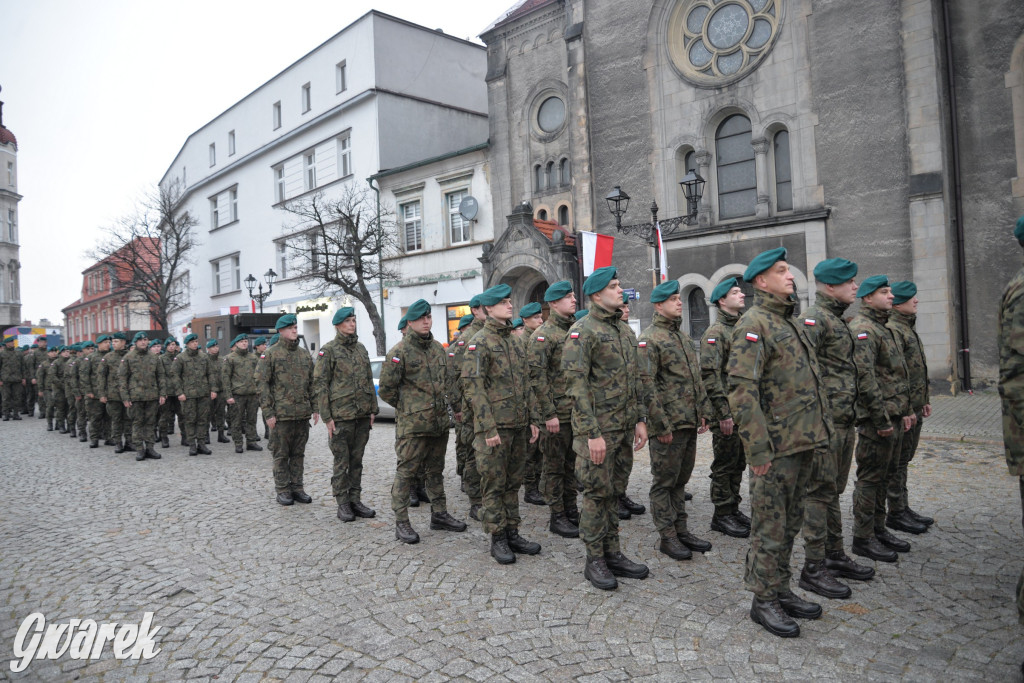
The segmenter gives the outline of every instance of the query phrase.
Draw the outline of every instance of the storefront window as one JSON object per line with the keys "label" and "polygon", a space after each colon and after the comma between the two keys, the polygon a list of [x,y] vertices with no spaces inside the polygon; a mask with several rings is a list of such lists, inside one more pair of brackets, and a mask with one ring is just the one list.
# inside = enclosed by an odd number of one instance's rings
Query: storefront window
{"label": "storefront window", "polygon": [[446,318],[448,333],[447,343],[451,343],[454,340],[458,327],[459,320],[465,315],[472,313],[468,304],[446,306]]}

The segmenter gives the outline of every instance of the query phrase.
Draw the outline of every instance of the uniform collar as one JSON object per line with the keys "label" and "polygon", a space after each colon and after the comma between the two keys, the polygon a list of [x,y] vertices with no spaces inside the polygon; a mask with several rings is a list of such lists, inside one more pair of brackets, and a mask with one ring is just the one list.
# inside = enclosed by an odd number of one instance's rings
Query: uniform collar
{"label": "uniform collar", "polygon": [[339,331],[336,335],[336,340],[340,343],[347,346],[356,343],[358,336],[357,334],[347,335]]}
{"label": "uniform collar", "polygon": [[591,309],[588,318],[592,316],[601,321],[613,325],[621,319],[622,315],[622,311],[616,308],[614,311],[608,311],[601,306],[597,305]]}
{"label": "uniform collar", "polygon": [[503,335],[507,336],[511,334],[512,328],[511,322],[507,321],[503,323],[491,317],[488,317],[484,325],[485,327]]}
{"label": "uniform collar", "polygon": [[761,290],[755,290],[754,305],[761,307],[788,318],[792,317],[795,307],[795,302],[789,299],[785,300]]}
{"label": "uniform collar", "polygon": [[911,328],[914,328],[916,323],[916,314],[904,314],[894,309],[890,312],[889,320],[895,322],[907,325]]}
{"label": "uniform collar", "polygon": [[548,321],[551,321],[558,326],[567,330],[576,320],[570,316],[563,316],[552,310],[550,310]]}
{"label": "uniform collar", "polygon": [[862,304],[860,311],[860,314],[884,326],[888,320],[890,315],[890,311],[884,311],[871,308]]}
{"label": "uniform collar", "polygon": [[816,304],[827,310],[840,318],[850,305],[842,302],[819,291],[816,294]]}
{"label": "uniform collar", "polygon": [[657,313],[655,313],[653,317],[652,324],[674,331],[678,331],[681,326],[681,318],[677,319],[670,319]]}
{"label": "uniform collar", "polygon": [[725,325],[730,327],[734,326],[738,321],[740,316],[731,314],[719,308],[718,320],[722,322]]}
{"label": "uniform collar", "polygon": [[434,338],[433,337],[432,332],[428,332],[426,336],[422,336],[412,331],[410,331],[406,336],[410,338],[412,342],[423,348],[429,347],[432,343]]}

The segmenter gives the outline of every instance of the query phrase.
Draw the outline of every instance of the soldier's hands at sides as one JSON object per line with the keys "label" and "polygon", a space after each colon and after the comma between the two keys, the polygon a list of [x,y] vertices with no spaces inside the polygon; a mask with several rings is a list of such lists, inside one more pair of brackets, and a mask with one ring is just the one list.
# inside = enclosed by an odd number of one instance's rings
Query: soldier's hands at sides
{"label": "soldier's hands at sides", "polygon": [[42,392],[38,392],[38,396],[43,397],[44,393]]}
{"label": "soldier's hands at sides", "polygon": [[634,432],[634,450],[637,451],[641,450],[648,442],[648,437],[646,423],[637,423]]}
{"label": "soldier's hands at sides", "polygon": [[216,400],[217,396],[217,392],[211,392],[211,400]]}
{"label": "soldier's hands at sides", "polygon": [[167,397],[161,396],[159,398],[159,405],[164,405]]}
{"label": "soldier's hands at sides", "polygon": [[697,431],[698,434],[702,434],[708,431],[709,427],[708,423],[706,418],[701,418],[701,424]]}
{"label": "soldier's hands at sides", "polygon": [[269,429],[274,429],[276,425],[277,419],[276,421],[276,417],[271,417],[266,420],[266,423]]}
{"label": "soldier's hands at sides", "polygon": [[926,404],[923,409],[922,411],[922,415],[925,419],[930,417],[932,413],[932,409],[930,404]]}
{"label": "soldier's hands at sides", "polygon": [[462,422],[462,413],[461,411],[459,412],[455,412],[454,415],[455,420],[458,424]]}
{"label": "soldier's hands at sides", "polygon": [[227,404],[232,405],[236,404],[235,403],[235,399],[233,398],[231,398],[227,400]]}
{"label": "soldier's hands at sides", "polygon": [[327,428],[329,439],[332,438],[335,430],[335,422],[332,418],[331,420],[324,421]]}
{"label": "soldier's hands at sides", "polygon": [[99,399],[101,403],[107,403],[107,397],[104,396]]}
{"label": "soldier's hands at sides", "polygon": [[912,428],[914,423],[913,416],[904,416],[902,419],[903,427],[905,432],[910,431]]}
{"label": "soldier's hands at sides", "polygon": [[539,429],[536,425],[530,424],[531,435],[531,439],[529,441],[530,445],[531,444],[535,443],[539,438],[540,433]]}
{"label": "soldier's hands at sides", "polygon": [[545,426],[549,434],[555,434],[559,433],[560,429],[560,424],[557,416],[545,421]]}
{"label": "soldier's hands at sides", "polygon": [[754,476],[763,476],[770,470],[771,466],[771,462],[765,463],[767,464],[756,466],[751,466],[751,471]]}
{"label": "soldier's hands at sides", "polygon": [[890,427],[883,430],[877,430],[878,436],[885,438],[892,436],[894,432],[894,428]]}
{"label": "soldier's hands at sides", "polygon": [[670,431],[669,433],[662,435],[656,437],[657,441],[662,444],[667,445],[671,444],[673,440],[673,435]]}
{"label": "soldier's hands at sides", "polygon": [[372,414],[370,416],[370,427],[372,428],[374,424],[375,420],[375,416],[376,415]]}
{"label": "soldier's hands at sides", "polygon": [[911,419],[911,427],[916,426],[918,419],[916,413],[914,413],[909,416]]}
{"label": "soldier's hands at sides", "polygon": [[31,381],[32,384],[35,385],[37,384],[37,380],[33,378]]}
{"label": "soldier's hands at sides", "polygon": [[185,402],[187,399],[185,395],[186,394],[181,394],[177,397],[180,402]]}
{"label": "soldier's hands at sides", "polygon": [[492,437],[485,439],[486,445],[490,447],[494,447],[501,444],[501,439],[499,434],[498,436]]}
{"label": "soldier's hands at sides", "polygon": [[86,396],[91,399],[95,398],[94,394],[90,393],[89,392]]}
{"label": "soldier's hands at sides", "polygon": [[599,437],[595,439],[588,439],[588,447],[591,460],[594,464],[599,465],[603,463],[606,453],[606,444],[603,437]]}
{"label": "soldier's hands at sides", "polygon": [[313,424],[314,426],[318,423],[320,418],[319,413],[313,413],[312,417],[313,419]]}
{"label": "soldier's hands at sides", "polygon": [[123,401],[123,405],[127,408],[129,408],[132,406],[132,402],[130,401]]}

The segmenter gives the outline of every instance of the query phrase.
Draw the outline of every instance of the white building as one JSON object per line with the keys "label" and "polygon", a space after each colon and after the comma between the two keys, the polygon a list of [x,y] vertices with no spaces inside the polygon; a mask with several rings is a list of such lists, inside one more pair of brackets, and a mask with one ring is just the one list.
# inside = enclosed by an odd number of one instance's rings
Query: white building
{"label": "white building", "polygon": [[4,126],[2,113],[3,103],[0,101],[0,326],[5,327],[18,325],[21,320],[20,285],[20,246],[18,226],[18,205],[22,197],[17,190],[18,169],[17,164],[18,143],[14,133]]}
{"label": "white building", "polygon": [[[296,229],[293,217],[282,209],[289,202],[322,192],[329,196],[353,185],[370,190],[369,178],[378,172],[479,145],[488,137],[484,47],[372,10],[309,53],[191,135],[160,181],[165,186],[180,180],[185,188],[182,205],[200,220],[197,252],[186,278],[191,305],[172,319],[172,331],[180,335],[195,318],[207,318],[235,308],[249,311],[250,299],[243,282],[250,273],[259,280],[271,267],[280,275],[263,310],[297,313],[307,344],[314,349],[335,336],[330,318],[345,299],[310,300],[290,273],[284,238]],[[374,348],[368,315],[356,304],[360,333],[369,348]],[[385,310],[385,326],[392,329],[400,316]]]}

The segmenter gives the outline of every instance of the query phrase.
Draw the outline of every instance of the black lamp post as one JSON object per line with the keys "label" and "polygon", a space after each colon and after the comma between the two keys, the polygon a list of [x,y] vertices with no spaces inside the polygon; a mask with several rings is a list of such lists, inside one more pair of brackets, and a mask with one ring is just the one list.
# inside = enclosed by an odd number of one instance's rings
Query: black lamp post
{"label": "black lamp post", "polygon": [[[273,290],[273,284],[277,275],[272,269],[268,269],[268,271],[264,274],[264,278],[268,286],[267,292],[263,292],[262,283],[257,286],[257,281],[254,276],[250,273],[244,281],[249,294],[250,298],[258,302],[261,315],[263,312],[263,303],[271,294]],[[258,289],[257,293],[254,293],[254,288]]]}

